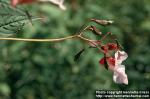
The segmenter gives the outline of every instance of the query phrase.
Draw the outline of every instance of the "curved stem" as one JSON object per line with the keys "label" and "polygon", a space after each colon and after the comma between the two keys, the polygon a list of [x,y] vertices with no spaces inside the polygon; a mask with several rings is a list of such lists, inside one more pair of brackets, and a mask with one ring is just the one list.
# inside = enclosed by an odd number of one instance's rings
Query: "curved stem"
{"label": "curved stem", "polygon": [[96,40],[94,40],[88,39],[80,35],[72,35],[74,36],[69,36],[61,38],[51,39],[33,39],[19,38],[0,38],[0,40],[5,40],[14,41],[18,41],[31,42],[60,42],[68,39],[77,38],[87,42],[91,42]]}
{"label": "curved stem", "polygon": [[111,32],[107,32],[101,39],[101,41],[105,39],[107,36],[111,34]]}
{"label": "curved stem", "polygon": [[83,37],[84,36],[78,35],[77,34],[78,38],[79,38],[87,42],[89,42],[96,46],[98,49],[100,51],[104,53],[103,49],[102,51],[101,48],[99,46],[92,42],[95,41],[95,40],[88,39]]}
{"label": "curved stem", "polygon": [[78,35],[74,35],[72,36],[64,37],[64,38],[50,39],[33,39],[19,38],[0,38],[0,40],[6,40],[15,41],[19,41],[32,42],[58,42],[63,41],[69,39],[76,38],[77,36]]}
{"label": "curved stem", "polygon": [[96,41],[94,40],[88,39],[80,35],[77,35],[78,38],[84,41],[89,42]]}
{"label": "curved stem", "polygon": [[104,52],[100,49],[102,48],[98,48],[100,47],[92,42],[96,40],[89,39],[84,37],[79,34],[80,35],[67,36],[67,37],[52,39],[33,39],[19,38],[0,38],[0,40],[5,40],[14,41],[18,41],[31,42],[59,42],[64,41],[70,39],[76,38],[77,40],[77,38],[82,40],[86,42],[90,42],[96,46],[101,52]]}

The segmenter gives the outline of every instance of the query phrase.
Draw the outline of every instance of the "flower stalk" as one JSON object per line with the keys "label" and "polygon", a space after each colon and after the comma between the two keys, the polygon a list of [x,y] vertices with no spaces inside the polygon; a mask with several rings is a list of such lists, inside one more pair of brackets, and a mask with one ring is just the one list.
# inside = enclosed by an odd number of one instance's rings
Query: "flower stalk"
{"label": "flower stalk", "polygon": [[68,36],[63,38],[49,39],[33,39],[19,38],[0,38],[0,40],[5,40],[14,41],[18,41],[31,42],[60,42],[68,39],[77,38],[77,36],[75,35],[71,36]]}
{"label": "flower stalk", "polygon": [[70,39],[80,39],[84,41],[89,42],[95,41],[96,40],[92,40],[84,37],[80,35],[73,35],[71,36],[64,37],[60,38],[58,38],[52,39],[54,38],[46,39],[33,39],[19,38],[0,38],[0,40],[5,40],[14,41],[18,41],[31,42],[60,42]]}

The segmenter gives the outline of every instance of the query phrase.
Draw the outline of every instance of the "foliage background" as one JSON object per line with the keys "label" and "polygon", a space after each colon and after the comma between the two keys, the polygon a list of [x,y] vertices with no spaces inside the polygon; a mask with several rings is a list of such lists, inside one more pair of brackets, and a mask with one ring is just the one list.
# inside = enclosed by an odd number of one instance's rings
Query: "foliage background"
{"label": "foliage background", "polygon": [[82,48],[87,46],[79,41],[75,40],[68,40],[64,42],[58,43],[34,43],[20,42],[0,41],[0,99],[94,99],[95,94],[95,90],[101,89],[122,90],[146,90],[150,89],[150,45],[150,0],[124,0],[126,1],[117,0],[66,0],[64,4],[68,7],[66,11],[62,11],[58,8],[50,4],[40,4],[26,5],[20,6],[30,11],[29,12],[33,15],[47,16],[46,20],[42,21],[35,21],[33,28],[30,24],[26,25],[24,29],[13,37],[32,38],[51,38],[62,37],[74,34],[77,30],[86,20],[90,18],[107,19],[111,19],[115,21],[115,24],[106,28],[100,27],[103,32],[111,31],[112,33],[116,34],[119,39],[124,47],[126,52],[129,54],[129,58],[124,63],[126,66],[126,71],[128,75],[129,81],[129,85],[119,85],[114,83],[112,79],[112,72],[105,70],[98,62],[102,55],[95,50],[87,50],[77,63],[73,60],[75,54]]}

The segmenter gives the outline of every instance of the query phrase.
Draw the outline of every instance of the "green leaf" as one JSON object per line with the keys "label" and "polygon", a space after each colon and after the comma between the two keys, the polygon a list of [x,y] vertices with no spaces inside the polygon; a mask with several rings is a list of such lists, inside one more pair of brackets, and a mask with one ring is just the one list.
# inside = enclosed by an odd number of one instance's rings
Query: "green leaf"
{"label": "green leaf", "polygon": [[104,54],[104,65],[105,69],[109,70],[108,69],[108,67],[110,66],[108,66],[106,54]]}
{"label": "green leaf", "polygon": [[24,26],[27,22],[32,22],[30,21],[36,19],[39,17],[34,17],[30,15],[30,16],[29,18],[29,13],[27,14],[26,12],[28,11],[24,11],[18,8],[15,8],[13,7],[9,4],[5,2],[0,1],[0,34],[1,38],[3,36],[9,36],[13,34],[18,33]]}
{"label": "green leaf", "polygon": [[81,54],[86,50],[84,49],[83,49],[77,53],[74,57],[74,61],[76,61],[80,58]]}

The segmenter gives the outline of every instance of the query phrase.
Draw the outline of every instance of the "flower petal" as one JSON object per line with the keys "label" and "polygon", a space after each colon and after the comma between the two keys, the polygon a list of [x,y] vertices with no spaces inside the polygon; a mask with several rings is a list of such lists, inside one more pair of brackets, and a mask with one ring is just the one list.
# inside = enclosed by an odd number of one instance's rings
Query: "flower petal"
{"label": "flower petal", "polygon": [[36,0],[11,0],[11,5],[15,7],[15,6],[19,4],[30,3],[34,2]]}
{"label": "flower petal", "polygon": [[126,60],[128,56],[126,52],[124,51],[120,51],[118,50],[115,54],[115,61],[116,59],[115,65],[119,65],[123,62],[122,61]]}
{"label": "flower petal", "polygon": [[16,5],[21,4],[27,4],[31,3],[35,1],[48,2],[50,2],[54,4],[59,6],[60,9],[65,10],[66,8],[63,3],[65,1],[63,0],[11,0],[11,5],[15,7]]}
{"label": "flower petal", "polygon": [[114,72],[113,79],[115,83],[123,84],[123,83],[127,85],[128,83],[128,78],[125,72],[125,66],[124,65],[120,65],[120,66],[115,67]]}
{"label": "flower petal", "polygon": [[64,3],[64,0],[37,0],[39,1],[43,1],[44,2],[48,1],[59,6],[60,9],[65,10],[66,10],[66,8],[63,3]]}
{"label": "flower petal", "polygon": [[103,58],[102,57],[99,61],[100,64],[104,65],[104,63],[105,59]]}

